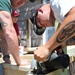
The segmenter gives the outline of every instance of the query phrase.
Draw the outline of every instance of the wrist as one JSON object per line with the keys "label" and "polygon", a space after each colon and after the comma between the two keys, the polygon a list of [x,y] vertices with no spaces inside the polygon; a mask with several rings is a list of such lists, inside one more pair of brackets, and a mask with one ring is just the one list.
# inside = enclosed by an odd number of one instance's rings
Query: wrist
{"label": "wrist", "polygon": [[44,45],[46,49],[47,48],[50,52],[50,46],[47,44]]}

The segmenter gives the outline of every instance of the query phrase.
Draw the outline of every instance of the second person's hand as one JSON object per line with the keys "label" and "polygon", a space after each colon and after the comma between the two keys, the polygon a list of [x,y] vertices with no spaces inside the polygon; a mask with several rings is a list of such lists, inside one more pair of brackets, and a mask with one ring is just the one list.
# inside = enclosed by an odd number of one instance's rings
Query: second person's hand
{"label": "second person's hand", "polygon": [[38,47],[34,52],[34,56],[35,60],[37,60],[39,62],[45,62],[48,58],[48,57],[50,54],[49,49],[44,46],[40,46],[42,47]]}

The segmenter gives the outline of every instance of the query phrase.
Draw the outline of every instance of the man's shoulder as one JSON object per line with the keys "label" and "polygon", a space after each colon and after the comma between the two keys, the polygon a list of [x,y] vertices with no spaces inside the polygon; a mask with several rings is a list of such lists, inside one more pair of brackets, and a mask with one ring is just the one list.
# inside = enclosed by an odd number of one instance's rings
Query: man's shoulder
{"label": "man's shoulder", "polygon": [[0,10],[3,10],[8,12],[11,13],[11,4],[10,0],[0,0]]}
{"label": "man's shoulder", "polygon": [[6,2],[10,3],[10,0],[0,0],[0,3],[8,3]]}

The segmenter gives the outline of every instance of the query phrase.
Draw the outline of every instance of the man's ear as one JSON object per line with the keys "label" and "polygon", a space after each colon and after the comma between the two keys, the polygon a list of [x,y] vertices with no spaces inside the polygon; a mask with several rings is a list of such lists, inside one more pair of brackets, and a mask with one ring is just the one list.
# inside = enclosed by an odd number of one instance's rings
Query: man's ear
{"label": "man's ear", "polygon": [[39,12],[43,13],[43,12],[42,8],[39,8],[38,11]]}

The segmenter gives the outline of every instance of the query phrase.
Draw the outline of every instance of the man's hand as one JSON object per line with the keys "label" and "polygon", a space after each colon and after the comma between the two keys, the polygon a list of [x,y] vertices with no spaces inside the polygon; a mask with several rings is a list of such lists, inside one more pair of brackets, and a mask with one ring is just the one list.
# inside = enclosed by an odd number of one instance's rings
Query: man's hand
{"label": "man's hand", "polygon": [[37,60],[39,62],[45,62],[48,58],[48,57],[50,54],[49,49],[48,49],[44,46],[40,46],[42,47],[37,47],[39,48],[34,51],[34,56],[35,60]]}

